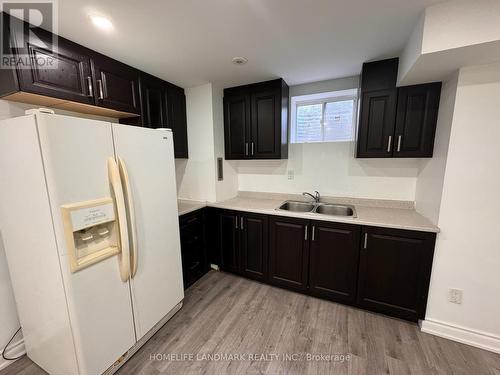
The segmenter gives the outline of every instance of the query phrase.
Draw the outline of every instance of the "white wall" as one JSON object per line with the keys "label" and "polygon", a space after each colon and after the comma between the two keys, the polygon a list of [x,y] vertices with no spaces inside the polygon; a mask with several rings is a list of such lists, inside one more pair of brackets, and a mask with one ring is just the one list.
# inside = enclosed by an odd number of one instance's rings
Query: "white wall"
{"label": "white wall", "polygon": [[[500,64],[466,68],[460,70],[451,130],[438,223],[441,231],[437,239],[426,318],[422,325],[424,330],[494,350],[500,353],[500,277],[500,242],[497,235],[500,225],[500,175],[499,171],[500,151],[498,144],[500,137]],[[449,287],[463,290],[463,304],[453,304],[446,300]]]}
{"label": "white wall", "polygon": [[223,180],[221,181],[216,180],[216,200],[219,201],[226,200],[236,196],[238,189],[238,177],[236,172],[231,163],[225,160],[224,155],[224,133],[223,110],[223,87],[214,84],[212,87],[213,121],[214,137],[214,160],[216,161],[219,157],[223,158]]}
{"label": "white wall", "polygon": [[212,92],[212,84],[206,84],[186,90],[187,123],[189,159],[176,159],[176,169],[178,196],[185,199],[192,199],[206,201],[216,201],[216,193],[215,184],[211,182],[216,179],[214,165],[214,144],[213,121]]}
{"label": "white wall", "polygon": [[500,60],[500,0],[454,0],[435,4],[426,8],[409,39],[401,55],[398,76],[398,85],[408,85],[436,81],[443,81],[448,80],[450,76],[464,66],[474,66],[495,63]]}
{"label": "white wall", "polygon": [[423,31],[422,52],[423,54],[495,41],[500,39],[500,2],[497,0],[454,0],[436,4],[425,9],[425,26]]}
{"label": "white wall", "polygon": [[[289,144],[289,160],[273,161],[245,161],[231,162],[238,174],[238,189],[244,191],[282,192],[289,193],[300,193],[304,191],[318,190],[324,195],[385,199],[414,200],[416,181],[419,169],[419,162],[415,159],[355,159],[354,142],[333,142],[335,143]],[[303,95],[315,93],[358,88],[359,76],[345,78],[300,85],[290,87],[290,96]],[[294,171],[294,180],[288,180],[288,170]]]}
{"label": "white wall", "polygon": [[176,159],[176,170],[178,194],[179,198],[214,202],[231,198],[237,195],[237,178],[236,173],[230,164],[224,160],[224,181],[217,181],[216,166],[217,157],[224,157],[223,114],[223,88],[210,83],[197,87],[186,89],[187,122],[188,136],[189,159]]}
{"label": "white wall", "polygon": [[436,131],[433,157],[429,159],[421,159],[420,172],[417,179],[415,199],[417,211],[431,220],[434,224],[438,223],[439,212],[441,201],[447,157],[455,103],[458,80],[458,72],[446,82],[444,82],[442,87]]}

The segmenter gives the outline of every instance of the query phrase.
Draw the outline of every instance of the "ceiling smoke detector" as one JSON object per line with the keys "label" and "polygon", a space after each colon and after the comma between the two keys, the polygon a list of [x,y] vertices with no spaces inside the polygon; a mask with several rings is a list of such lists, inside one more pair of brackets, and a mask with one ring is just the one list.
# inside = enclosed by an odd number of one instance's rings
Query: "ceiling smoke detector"
{"label": "ceiling smoke detector", "polygon": [[244,57],[234,57],[232,60],[233,63],[237,65],[243,65],[247,63],[248,61],[248,59]]}

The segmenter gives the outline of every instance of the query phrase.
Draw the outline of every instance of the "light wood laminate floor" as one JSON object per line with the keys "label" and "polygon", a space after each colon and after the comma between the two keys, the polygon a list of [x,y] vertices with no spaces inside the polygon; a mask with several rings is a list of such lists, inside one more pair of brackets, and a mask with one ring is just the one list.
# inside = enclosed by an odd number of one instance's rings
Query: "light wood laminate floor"
{"label": "light wood laminate floor", "polygon": [[[373,375],[384,374],[460,374],[467,375],[500,374],[500,355],[423,333],[414,324],[280,289],[221,272],[212,271],[187,290],[184,307],[117,373],[121,375],[135,374],[274,374],[364,374]],[[1,371],[0,375],[31,375],[46,374],[40,368],[25,357]],[[235,360],[208,360],[203,356],[210,354],[243,355]],[[307,361],[307,353],[318,355],[339,355]],[[169,354],[177,355],[176,360],[162,360]],[[262,354],[268,354],[268,358],[258,358]],[[288,360],[283,359],[284,354],[289,354]],[[189,357],[184,360],[180,356],[184,354]]]}

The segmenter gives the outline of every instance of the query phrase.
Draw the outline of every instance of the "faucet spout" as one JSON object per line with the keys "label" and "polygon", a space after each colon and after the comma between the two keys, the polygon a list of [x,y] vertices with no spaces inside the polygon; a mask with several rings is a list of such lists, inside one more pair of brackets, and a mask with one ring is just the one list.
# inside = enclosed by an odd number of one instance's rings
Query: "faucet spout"
{"label": "faucet spout", "polygon": [[320,199],[320,195],[319,192],[315,191],[315,195],[312,194],[308,192],[303,192],[302,195],[305,196],[309,196],[317,203],[319,203]]}

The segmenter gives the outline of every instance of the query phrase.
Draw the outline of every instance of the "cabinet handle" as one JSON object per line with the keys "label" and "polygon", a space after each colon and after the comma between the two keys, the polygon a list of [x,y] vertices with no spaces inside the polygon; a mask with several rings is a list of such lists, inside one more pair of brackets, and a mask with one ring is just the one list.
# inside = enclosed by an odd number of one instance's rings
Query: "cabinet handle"
{"label": "cabinet handle", "polygon": [[315,227],[313,224],[312,229],[312,241],[315,241]]}
{"label": "cabinet handle", "polygon": [[305,226],[304,240],[307,241],[308,237],[308,225]]}
{"label": "cabinet handle", "polygon": [[388,139],[387,152],[391,152],[392,140],[392,136],[389,136]]}
{"label": "cabinet handle", "polygon": [[248,142],[246,142],[245,145],[245,155],[249,156],[248,155]]}
{"label": "cabinet handle", "polygon": [[401,145],[401,141],[402,137],[400,134],[398,137],[397,152],[400,152]]}
{"label": "cabinet handle", "polygon": [[193,217],[189,219],[186,221],[186,224],[190,224],[195,222],[199,219],[197,217]]}
{"label": "cabinet handle", "polygon": [[238,229],[238,218],[239,217],[235,216],[235,228]]}
{"label": "cabinet handle", "polygon": [[251,142],[251,155],[254,156],[254,142]]}
{"label": "cabinet handle", "polygon": [[364,244],[363,248],[366,249],[367,249],[367,245],[368,235],[366,232],[364,235]]}
{"label": "cabinet handle", "polygon": [[98,99],[104,99],[104,94],[102,80],[97,80],[98,87],[99,91],[99,95]]}
{"label": "cabinet handle", "polygon": [[88,91],[88,95],[89,97],[93,97],[93,93],[92,80],[90,76],[89,75],[86,79],[87,81]]}
{"label": "cabinet handle", "polygon": [[240,227],[242,231],[244,228],[244,221],[243,217],[240,217]]}

